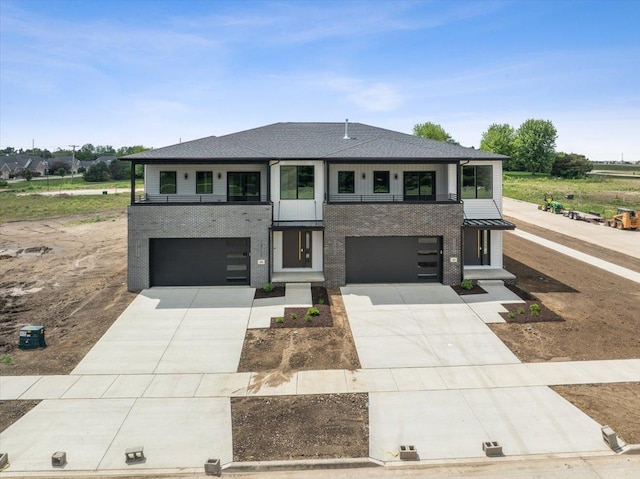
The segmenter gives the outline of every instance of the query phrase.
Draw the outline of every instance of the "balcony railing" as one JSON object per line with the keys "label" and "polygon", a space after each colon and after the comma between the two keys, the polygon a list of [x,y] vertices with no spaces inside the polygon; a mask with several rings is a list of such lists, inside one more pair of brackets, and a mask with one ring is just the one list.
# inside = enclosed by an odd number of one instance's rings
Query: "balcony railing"
{"label": "balcony railing", "polygon": [[453,203],[457,202],[457,194],[453,193],[446,194],[440,194],[429,196],[418,197],[409,195],[375,194],[366,195],[348,194],[333,194],[329,195],[329,203],[385,203],[389,202],[412,203]]}
{"label": "balcony railing", "polygon": [[146,193],[141,195],[137,195],[135,203],[154,204],[210,204],[214,203],[235,204],[258,204],[268,202],[266,195],[243,197],[240,196],[230,197],[226,195],[211,195],[207,194],[197,195],[169,194],[171,195],[149,194]]}

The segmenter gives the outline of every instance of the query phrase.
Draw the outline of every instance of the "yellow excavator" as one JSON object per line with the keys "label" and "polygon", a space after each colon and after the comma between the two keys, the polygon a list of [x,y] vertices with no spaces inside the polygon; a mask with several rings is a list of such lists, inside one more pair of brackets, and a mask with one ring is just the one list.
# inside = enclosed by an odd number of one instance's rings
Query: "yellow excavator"
{"label": "yellow excavator", "polygon": [[640,223],[638,216],[634,210],[627,208],[618,208],[617,214],[613,215],[612,218],[607,221],[607,223],[610,227],[614,227],[623,230],[635,230],[639,227]]}

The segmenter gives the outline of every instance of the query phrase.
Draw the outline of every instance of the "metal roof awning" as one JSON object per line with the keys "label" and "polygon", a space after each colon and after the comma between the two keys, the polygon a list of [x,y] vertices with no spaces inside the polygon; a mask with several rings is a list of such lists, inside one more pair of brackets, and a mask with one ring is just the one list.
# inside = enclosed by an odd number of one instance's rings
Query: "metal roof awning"
{"label": "metal roof awning", "polygon": [[474,228],[492,230],[513,230],[517,227],[512,223],[503,219],[465,219],[463,223],[463,227],[468,228]]}
{"label": "metal roof awning", "polygon": [[274,221],[270,229],[274,230],[295,229],[324,230],[323,221]]}

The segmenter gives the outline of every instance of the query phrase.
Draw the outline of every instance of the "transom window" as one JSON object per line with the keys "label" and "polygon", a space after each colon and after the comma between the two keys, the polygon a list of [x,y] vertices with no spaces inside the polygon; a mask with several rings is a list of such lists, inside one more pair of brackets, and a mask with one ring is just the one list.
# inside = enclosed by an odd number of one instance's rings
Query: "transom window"
{"label": "transom window", "polygon": [[196,174],[196,194],[213,194],[213,173],[209,171],[197,171]]}
{"label": "transom window", "polygon": [[230,202],[235,201],[260,202],[260,172],[229,172],[227,175],[227,198]]}
{"label": "transom window", "polygon": [[177,178],[176,171],[160,171],[160,194],[176,194],[177,190],[176,181]]}
{"label": "transom window", "polygon": [[338,193],[355,193],[355,171],[338,171]]}
{"label": "transom window", "polygon": [[296,166],[284,165],[280,167],[280,199],[314,199],[314,166]]}
{"label": "transom window", "polygon": [[404,201],[434,201],[436,196],[435,185],[435,171],[424,171],[422,172],[404,172]]}
{"label": "transom window", "polygon": [[473,199],[477,198],[482,199],[489,199],[493,197],[492,190],[492,178],[493,176],[492,165],[464,165],[462,168],[462,199]]}
{"label": "transom window", "polygon": [[373,193],[390,193],[390,178],[389,171],[374,171],[373,176]]}

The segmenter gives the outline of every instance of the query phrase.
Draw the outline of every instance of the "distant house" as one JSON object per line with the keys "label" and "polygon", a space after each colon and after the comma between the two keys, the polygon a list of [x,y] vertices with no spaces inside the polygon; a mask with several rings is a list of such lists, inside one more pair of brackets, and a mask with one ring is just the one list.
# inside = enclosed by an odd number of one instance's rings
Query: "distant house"
{"label": "distant house", "polygon": [[82,163],[71,155],[66,156],[59,156],[52,158],[48,159],[49,170],[49,174],[56,175],[59,168],[63,167],[66,171],[72,174],[77,174],[78,170]]}
{"label": "distant house", "polygon": [[309,282],[335,287],[350,283],[403,283],[434,282],[449,285],[459,284],[463,279],[514,279],[503,267],[502,232],[515,226],[502,218],[502,162],[509,157],[357,123],[278,123],[219,137],[211,137],[130,155],[121,158],[145,168],[145,194],[136,197],[133,176],[128,221],[128,288],[133,291],[154,286],[221,285],[246,284],[257,288],[268,282]]}
{"label": "distant house", "polygon": [[17,177],[24,176],[25,171],[28,169],[35,173],[44,174],[44,169],[43,162],[45,161],[42,157],[25,154],[20,154],[16,155],[6,156],[0,159],[0,174],[2,179],[8,179],[12,177]]}
{"label": "distant house", "polygon": [[94,161],[97,162],[102,162],[108,165],[109,165],[112,161],[117,160],[117,156],[105,155],[99,157]]}

